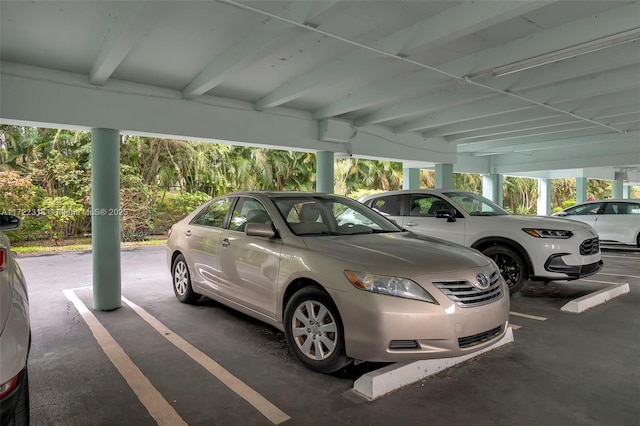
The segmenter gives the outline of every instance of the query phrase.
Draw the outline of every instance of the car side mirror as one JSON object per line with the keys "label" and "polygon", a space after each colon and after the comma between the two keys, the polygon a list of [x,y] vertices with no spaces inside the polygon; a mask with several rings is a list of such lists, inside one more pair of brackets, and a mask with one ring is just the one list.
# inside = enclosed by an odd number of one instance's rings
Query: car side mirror
{"label": "car side mirror", "polygon": [[13,215],[5,214],[0,214],[0,230],[5,231],[19,228],[21,225],[21,221],[19,217]]}
{"label": "car side mirror", "polygon": [[456,218],[455,217],[449,210],[443,210],[445,209],[441,210],[437,210],[435,213],[436,218],[447,218],[447,222],[456,222]]}
{"label": "car side mirror", "polygon": [[245,227],[245,234],[248,236],[254,236],[266,238],[272,238],[276,236],[276,233],[271,224],[259,223],[247,223]]}

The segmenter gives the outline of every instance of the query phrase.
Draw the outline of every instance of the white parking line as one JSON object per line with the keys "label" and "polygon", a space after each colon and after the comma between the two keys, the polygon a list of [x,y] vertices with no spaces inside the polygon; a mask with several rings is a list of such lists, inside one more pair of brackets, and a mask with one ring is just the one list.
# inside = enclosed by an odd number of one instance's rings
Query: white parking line
{"label": "white parking line", "polygon": [[265,398],[221,366],[198,349],[183,339],[143,309],[122,296],[122,300],[128,305],[144,320],[150,325],[160,334],[198,363],[224,384],[249,403],[254,406],[257,410],[274,424],[280,424],[291,418]]}
{"label": "white parking line", "polygon": [[621,283],[616,282],[604,281],[598,280],[580,279],[580,281],[596,283],[603,284],[614,285],[619,284]]}
{"label": "white parking line", "polygon": [[596,274],[599,275],[616,276],[628,277],[632,278],[636,278],[640,279],[640,276],[629,275],[623,274],[602,273],[601,273]]}
{"label": "white parking line", "polygon": [[617,258],[632,259],[638,256],[630,255],[601,255],[601,257],[612,258]]}
{"label": "white parking line", "polygon": [[115,340],[72,290],[64,290],[65,297],[71,301],[86,323],[104,352],[151,415],[159,425],[188,425],[184,421],[131,360]]}
{"label": "white parking line", "polygon": [[510,311],[510,315],[526,318],[541,321],[545,321],[548,319],[545,317],[536,316],[522,313],[511,311]]}
{"label": "white parking line", "polygon": [[522,326],[517,325],[510,323],[509,322],[509,327],[510,327],[515,330],[522,328]]}

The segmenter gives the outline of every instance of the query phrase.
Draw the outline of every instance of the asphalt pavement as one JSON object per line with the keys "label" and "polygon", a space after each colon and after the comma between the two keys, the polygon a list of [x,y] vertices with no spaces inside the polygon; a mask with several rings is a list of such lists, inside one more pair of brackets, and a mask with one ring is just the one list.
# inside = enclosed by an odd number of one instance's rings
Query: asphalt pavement
{"label": "asphalt pavement", "polygon": [[[29,363],[32,425],[129,425],[178,424],[178,420],[162,419],[142,401],[151,394],[186,424],[198,425],[446,425],[640,425],[640,251],[629,250],[604,251],[604,271],[588,279],[570,282],[532,283],[511,298],[514,342],[373,401],[368,401],[351,390],[356,378],[383,365],[364,363],[329,376],[307,370],[289,354],[283,333],[205,298],[195,306],[181,304],[174,297],[162,247],[146,247],[122,251],[122,296],[131,303],[111,312],[91,311],[91,253],[75,252],[18,258],[30,288],[33,343]],[[630,292],[580,314],[561,312],[560,308],[570,300],[618,283],[629,283]]]}

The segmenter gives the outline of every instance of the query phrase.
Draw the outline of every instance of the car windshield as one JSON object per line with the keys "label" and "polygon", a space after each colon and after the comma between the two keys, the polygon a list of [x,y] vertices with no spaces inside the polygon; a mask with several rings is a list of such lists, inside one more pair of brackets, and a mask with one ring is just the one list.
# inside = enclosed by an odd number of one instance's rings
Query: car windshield
{"label": "car windshield", "polygon": [[292,231],[298,235],[346,235],[397,232],[403,231],[394,224],[375,212],[355,200],[327,195],[301,195],[290,197],[279,197],[274,199],[275,204]]}
{"label": "car windshield", "polygon": [[457,207],[472,216],[496,216],[509,215],[509,213],[491,201],[479,195],[465,192],[448,192],[444,194],[453,201]]}

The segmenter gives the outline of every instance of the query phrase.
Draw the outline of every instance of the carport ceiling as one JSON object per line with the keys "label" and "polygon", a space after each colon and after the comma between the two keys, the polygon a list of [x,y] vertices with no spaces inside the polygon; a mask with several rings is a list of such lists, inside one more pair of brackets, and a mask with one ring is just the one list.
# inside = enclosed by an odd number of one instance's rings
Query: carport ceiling
{"label": "carport ceiling", "polygon": [[[153,96],[156,103],[183,103],[185,114],[161,118],[175,123],[174,130],[157,132],[199,138],[179,122],[189,115],[187,105],[214,105],[230,113],[251,111],[251,117],[294,117],[327,126],[328,131],[319,133],[317,149],[325,149],[323,142],[339,143],[335,150],[365,157],[397,159],[425,168],[440,160],[436,154],[454,154],[457,170],[464,171],[534,174],[552,170],[589,168],[632,173],[640,171],[640,3],[636,1],[348,1],[217,1],[1,1],[2,120],[9,123],[24,121],[26,112],[13,107],[12,88],[24,80],[58,85],[60,109],[68,106],[64,97],[70,87],[83,87],[117,96],[134,93]],[[103,125],[98,118],[81,123],[52,114],[50,122],[78,126]],[[210,138],[243,142],[241,133],[225,132],[223,123]],[[292,140],[263,140],[264,145],[300,148],[292,128]],[[154,129],[129,125],[123,120],[120,130],[153,135]],[[35,121],[47,122],[47,112],[39,111]],[[38,110],[36,102],[28,108],[22,99],[24,109]],[[415,155],[422,150],[430,155]]]}

